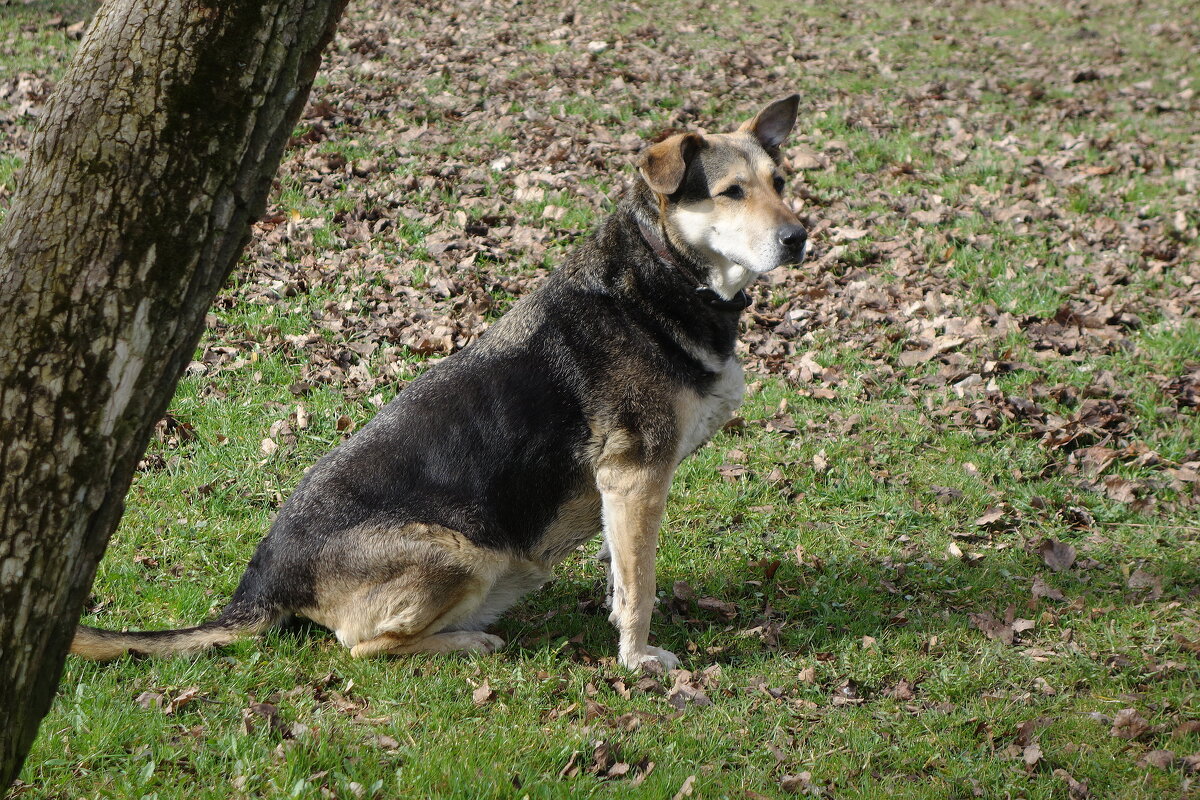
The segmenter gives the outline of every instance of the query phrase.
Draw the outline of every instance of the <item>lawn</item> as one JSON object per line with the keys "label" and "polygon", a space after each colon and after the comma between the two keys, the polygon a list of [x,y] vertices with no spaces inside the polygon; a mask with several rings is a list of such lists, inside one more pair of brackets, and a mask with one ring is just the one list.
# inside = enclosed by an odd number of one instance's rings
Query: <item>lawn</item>
{"label": "lawn", "polygon": [[[739,416],[677,473],[661,542],[653,641],[681,655],[683,671],[637,676],[617,666],[594,545],[563,563],[557,581],[521,602],[494,630],[509,643],[496,655],[353,661],[323,628],[295,626],[200,657],[94,664],[71,658],[14,798],[491,797],[1175,798],[1200,792],[1200,203],[1200,17],[1188,1],[829,3],[632,4],[384,1],[352,4],[286,155],[268,211],[210,316],[208,330],[144,459],[83,615],[88,625],[136,629],[195,625],[221,608],[277,507],[313,461],[364,423],[428,364],[466,345],[543,276],[611,207],[642,145],[664,128],[726,129],[773,98],[800,91],[802,116],[787,150],[789,190],[814,242],[809,263],[758,283],[741,342],[751,388]],[[94,3],[34,0],[0,8],[0,214],[38,112]]]}

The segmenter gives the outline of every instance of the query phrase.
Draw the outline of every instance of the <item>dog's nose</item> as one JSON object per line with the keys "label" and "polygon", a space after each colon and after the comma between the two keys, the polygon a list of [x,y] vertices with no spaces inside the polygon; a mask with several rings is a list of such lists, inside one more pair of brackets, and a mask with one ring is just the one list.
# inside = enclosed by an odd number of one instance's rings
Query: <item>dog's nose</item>
{"label": "dog's nose", "polygon": [[788,225],[780,229],[778,237],[780,242],[789,253],[798,257],[803,253],[807,237],[807,232],[801,225]]}

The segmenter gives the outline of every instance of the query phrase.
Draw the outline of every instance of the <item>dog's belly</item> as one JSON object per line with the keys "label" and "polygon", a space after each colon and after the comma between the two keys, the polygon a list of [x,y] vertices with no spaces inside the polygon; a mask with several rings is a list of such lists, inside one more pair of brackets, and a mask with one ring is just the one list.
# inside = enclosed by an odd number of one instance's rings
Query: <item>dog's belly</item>
{"label": "dog's belly", "polygon": [[719,368],[715,382],[703,393],[690,389],[684,389],[677,400],[677,410],[680,433],[680,439],[676,455],[677,463],[709,440],[732,416],[741,403],[745,389],[743,369],[737,359],[732,356]]}
{"label": "dog's belly", "polygon": [[498,575],[480,604],[475,610],[463,619],[450,626],[450,630],[483,630],[525,595],[536,590],[552,577],[552,571],[546,564],[513,558],[510,562],[509,568]]}
{"label": "dog's belly", "polygon": [[552,521],[546,528],[530,552],[530,559],[553,566],[562,561],[580,545],[592,539],[601,530],[601,498],[596,488],[590,488],[563,504]]}

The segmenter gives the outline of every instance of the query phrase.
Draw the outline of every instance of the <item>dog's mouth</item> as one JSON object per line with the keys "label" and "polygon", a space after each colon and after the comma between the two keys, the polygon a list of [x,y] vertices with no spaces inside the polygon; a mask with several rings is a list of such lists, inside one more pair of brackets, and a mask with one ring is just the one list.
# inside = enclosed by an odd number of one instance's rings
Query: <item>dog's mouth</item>
{"label": "dog's mouth", "polygon": [[799,243],[796,247],[790,248],[790,252],[786,251],[779,265],[781,267],[792,269],[801,267],[807,259],[809,254],[809,241],[806,235],[803,241]]}
{"label": "dog's mouth", "polygon": [[809,246],[807,239],[800,247],[799,252],[793,256],[791,260],[784,261],[778,266],[788,268],[796,268],[802,265],[807,258]]}
{"label": "dog's mouth", "polygon": [[785,251],[776,262],[764,268],[753,267],[745,264],[738,263],[741,268],[750,273],[758,275],[766,274],[780,268],[788,269],[797,268],[802,265],[808,254],[808,240],[799,245],[798,251],[790,252]]}

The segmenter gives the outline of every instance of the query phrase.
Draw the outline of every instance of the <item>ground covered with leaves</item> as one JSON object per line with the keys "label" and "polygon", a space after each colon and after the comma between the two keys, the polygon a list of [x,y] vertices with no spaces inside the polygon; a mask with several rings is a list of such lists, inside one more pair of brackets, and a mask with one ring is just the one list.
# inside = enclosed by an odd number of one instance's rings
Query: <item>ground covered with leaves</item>
{"label": "ground covered with leaves", "polygon": [[[353,3],[286,156],[268,212],[209,320],[209,330],[141,466],[123,523],[101,568],[84,620],[106,628],[194,625],[220,608],[278,505],[309,464],[365,421],[429,363],[470,343],[608,211],[646,141],[667,128],[725,129],[773,98],[800,91],[802,119],[786,152],[792,197],[814,240],[810,263],[757,284],[741,340],[752,388],[740,417],[680,469],[672,495],[658,569],[657,643],[682,655],[685,670],[636,676],[615,666],[599,568],[583,552],[496,627],[510,645],[494,657],[355,661],[321,629],[284,630],[206,657],[98,665],[71,660],[15,796],[561,797],[570,794],[675,797],[1174,797],[1195,795],[1200,778],[1200,443],[1200,206],[1200,21],[1191,2],[885,2],[629,5],[450,0],[444,3]],[[0,29],[0,208],[6,202],[34,121],[91,7],[89,3],[7,2]]]}

